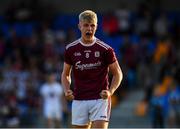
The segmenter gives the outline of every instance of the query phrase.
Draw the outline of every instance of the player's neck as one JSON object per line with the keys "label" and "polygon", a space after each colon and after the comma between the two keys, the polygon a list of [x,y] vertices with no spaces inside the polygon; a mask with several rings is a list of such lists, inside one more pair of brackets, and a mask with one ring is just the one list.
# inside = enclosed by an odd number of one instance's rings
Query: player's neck
{"label": "player's neck", "polygon": [[84,44],[90,44],[94,43],[95,39],[95,37],[91,38],[93,39],[86,40],[86,39],[81,37],[80,41]]}

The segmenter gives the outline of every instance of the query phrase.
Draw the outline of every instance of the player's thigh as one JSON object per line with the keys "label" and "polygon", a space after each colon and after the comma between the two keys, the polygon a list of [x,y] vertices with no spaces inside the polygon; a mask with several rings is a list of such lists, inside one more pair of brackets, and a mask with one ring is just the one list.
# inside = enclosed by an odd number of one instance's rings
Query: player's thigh
{"label": "player's thigh", "polygon": [[93,121],[91,127],[92,128],[98,128],[107,129],[108,127],[109,122],[108,121],[100,120],[95,120],[97,121]]}
{"label": "player's thigh", "polygon": [[84,101],[73,100],[72,107],[72,125],[79,126],[85,126],[89,125],[88,111],[88,107],[86,102]]}

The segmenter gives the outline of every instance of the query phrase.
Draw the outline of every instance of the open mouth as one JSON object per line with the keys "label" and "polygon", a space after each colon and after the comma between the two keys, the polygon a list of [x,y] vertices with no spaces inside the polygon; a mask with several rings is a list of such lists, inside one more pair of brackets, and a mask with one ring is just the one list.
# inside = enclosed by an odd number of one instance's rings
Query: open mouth
{"label": "open mouth", "polygon": [[92,36],[92,33],[90,32],[86,32],[86,36]]}

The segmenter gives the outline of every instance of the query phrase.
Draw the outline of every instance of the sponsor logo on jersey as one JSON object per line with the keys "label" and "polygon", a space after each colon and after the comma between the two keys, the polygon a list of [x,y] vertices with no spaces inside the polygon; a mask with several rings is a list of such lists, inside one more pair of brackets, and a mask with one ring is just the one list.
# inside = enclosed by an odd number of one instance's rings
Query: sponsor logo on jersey
{"label": "sponsor logo on jersey", "polygon": [[85,64],[81,64],[81,61],[79,61],[75,63],[75,69],[80,69],[81,71],[87,69],[95,69],[99,66],[101,66],[101,62],[100,61],[93,63]]}

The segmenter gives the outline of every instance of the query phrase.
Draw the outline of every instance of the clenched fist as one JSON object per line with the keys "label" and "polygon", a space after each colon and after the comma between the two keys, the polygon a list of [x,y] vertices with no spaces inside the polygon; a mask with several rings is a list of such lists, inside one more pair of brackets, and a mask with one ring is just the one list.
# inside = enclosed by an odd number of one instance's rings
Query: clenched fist
{"label": "clenched fist", "polygon": [[65,92],[65,96],[67,100],[72,101],[74,98],[73,91],[72,90],[68,90]]}
{"label": "clenched fist", "polygon": [[110,91],[108,90],[102,90],[100,94],[101,98],[104,99],[108,99],[111,95]]}

